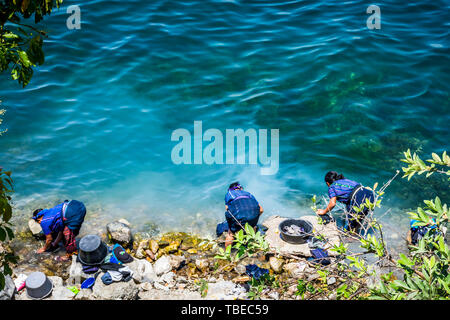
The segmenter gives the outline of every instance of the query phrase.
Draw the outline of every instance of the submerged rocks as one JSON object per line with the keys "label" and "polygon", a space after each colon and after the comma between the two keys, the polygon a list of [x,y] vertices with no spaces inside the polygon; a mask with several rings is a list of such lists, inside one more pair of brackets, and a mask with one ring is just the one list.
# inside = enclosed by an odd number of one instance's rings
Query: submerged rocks
{"label": "submerged rocks", "polygon": [[118,220],[120,221],[115,221],[110,223],[106,226],[108,237],[114,242],[116,242],[126,247],[131,242],[132,238],[131,228],[126,224],[122,221]]}

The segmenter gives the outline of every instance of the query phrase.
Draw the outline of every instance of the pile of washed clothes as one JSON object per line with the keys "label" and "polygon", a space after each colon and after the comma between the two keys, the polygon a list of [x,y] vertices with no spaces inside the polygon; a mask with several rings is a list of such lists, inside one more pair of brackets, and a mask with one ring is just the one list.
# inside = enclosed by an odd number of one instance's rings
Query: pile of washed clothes
{"label": "pile of washed clothes", "polygon": [[301,227],[297,225],[293,224],[289,226],[285,226],[283,229],[284,232],[290,235],[297,236],[299,236],[305,233],[305,230]]}
{"label": "pile of washed clothes", "polygon": [[307,240],[308,246],[309,246],[312,257],[308,258],[308,260],[314,263],[319,263],[323,265],[327,265],[331,263],[328,252],[325,248],[327,243],[327,241],[318,237],[311,237],[311,238]]}
{"label": "pile of washed clothes", "polygon": [[108,285],[114,282],[122,281],[126,282],[131,280],[134,272],[129,267],[124,265],[133,261],[133,257],[127,253],[125,249],[120,244],[116,244],[113,246],[108,247],[108,253],[101,265],[96,266],[84,265],[77,257],[77,262],[81,262],[83,272],[87,274],[93,274],[93,276],[87,279],[82,283],[81,288],[84,289],[90,288],[94,285],[97,278],[101,271],[105,272],[101,279],[104,284]]}

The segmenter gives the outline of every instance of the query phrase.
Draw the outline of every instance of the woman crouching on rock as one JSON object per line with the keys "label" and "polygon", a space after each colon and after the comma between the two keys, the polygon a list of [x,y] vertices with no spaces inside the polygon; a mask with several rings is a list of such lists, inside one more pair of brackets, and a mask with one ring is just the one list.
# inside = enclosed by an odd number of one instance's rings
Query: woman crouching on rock
{"label": "woman crouching on rock", "polygon": [[225,243],[225,247],[232,245],[234,238],[234,234],[240,230],[245,228],[245,224],[248,223],[252,228],[256,229],[259,218],[264,211],[262,207],[251,193],[244,191],[243,187],[238,182],[234,182],[229,187],[225,197],[225,208],[226,210],[225,215],[226,221],[218,225],[216,231],[218,238],[223,232],[227,232]]}
{"label": "woman crouching on rock", "polygon": [[328,187],[328,192],[330,200],[326,209],[321,209],[317,210],[317,214],[321,216],[327,215],[335,206],[337,200],[346,206],[346,211],[347,217],[344,229],[357,231],[361,225],[362,221],[369,211],[369,208],[365,207],[359,213],[354,210],[354,206],[360,208],[365,203],[367,198],[372,203],[374,202],[375,196],[373,191],[362,186],[360,183],[347,179],[341,174],[334,171],[330,171],[325,176],[325,181]]}
{"label": "woman crouching on rock", "polygon": [[42,253],[46,251],[51,251],[57,248],[60,241],[62,240],[67,253],[65,257],[58,257],[60,262],[67,260],[71,255],[76,252],[77,248],[75,239],[79,232],[86,214],[86,208],[82,202],[76,200],[66,201],[50,209],[38,209],[34,211],[32,219],[39,223],[46,238],[44,247],[40,248],[36,253]]}

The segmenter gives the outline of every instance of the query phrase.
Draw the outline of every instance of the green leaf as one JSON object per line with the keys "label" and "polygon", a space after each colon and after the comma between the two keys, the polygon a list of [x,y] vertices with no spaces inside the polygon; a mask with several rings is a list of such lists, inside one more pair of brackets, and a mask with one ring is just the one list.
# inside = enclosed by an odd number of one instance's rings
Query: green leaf
{"label": "green leaf", "polygon": [[11,206],[7,203],[4,209],[3,220],[7,223],[11,219],[12,215],[12,210]]}
{"label": "green leaf", "polygon": [[8,235],[9,240],[12,240],[14,238],[14,234],[12,229],[8,227],[5,227],[5,229]]}
{"label": "green leaf", "polygon": [[0,241],[5,241],[7,233],[6,235],[6,233],[3,227],[0,226]]}
{"label": "green leaf", "polygon": [[2,272],[0,272],[0,291],[4,289],[5,285],[5,278]]}
{"label": "green leaf", "polygon": [[24,66],[28,68],[29,67],[32,65],[31,61],[30,61],[28,56],[26,52],[24,51],[18,51],[19,56],[21,61]]}

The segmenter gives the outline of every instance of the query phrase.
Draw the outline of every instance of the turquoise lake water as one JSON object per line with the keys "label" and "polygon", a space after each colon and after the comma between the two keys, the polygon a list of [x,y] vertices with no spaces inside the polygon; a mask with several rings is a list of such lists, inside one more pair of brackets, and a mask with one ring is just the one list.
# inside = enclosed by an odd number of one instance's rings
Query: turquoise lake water
{"label": "turquoise lake water", "polygon": [[[322,178],[328,170],[335,170],[366,185],[386,182],[403,165],[399,160],[406,149],[418,150],[426,158],[430,153],[448,150],[450,116],[449,1],[382,1],[381,8],[381,30],[369,30],[366,25],[368,3],[364,1],[161,1],[87,1],[64,1],[64,6],[45,20],[43,27],[50,35],[45,42],[46,62],[36,72],[30,84],[24,90],[5,75],[0,76],[2,106],[7,110],[3,126],[9,131],[0,138],[0,164],[14,173],[17,211],[73,198],[84,201],[89,208],[102,207],[105,218],[125,217],[137,225],[152,221],[168,228],[212,233],[215,224],[223,218],[223,200],[228,184],[238,179],[265,207],[266,215],[299,216],[311,213],[309,200],[313,194],[326,195],[327,190]],[[193,130],[194,121],[202,121],[204,129],[279,129],[279,170],[275,175],[263,176],[255,165],[175,165],[170,158],[175,142],[171,141],[171,133],[178,128]],[[385,217],[397,231],[407,227],[403,211],[420,204],[420,199],[440,194],[443,201],[450,201],[449,185],[443,178],[413,179],[410,183],[398,177],[387,191],[386,202],[394,210]],[[66,7],[80,4],[82,22],[80,30],[68,30]]]}

